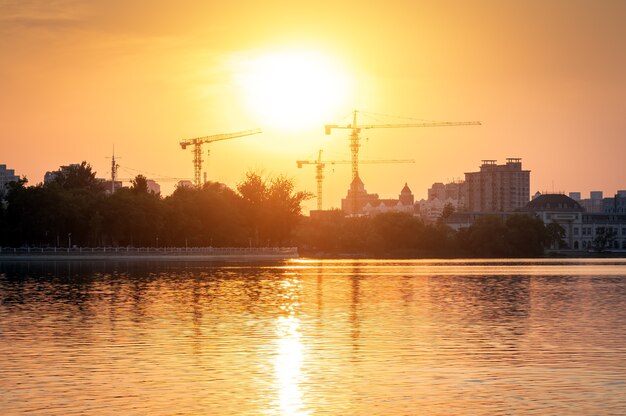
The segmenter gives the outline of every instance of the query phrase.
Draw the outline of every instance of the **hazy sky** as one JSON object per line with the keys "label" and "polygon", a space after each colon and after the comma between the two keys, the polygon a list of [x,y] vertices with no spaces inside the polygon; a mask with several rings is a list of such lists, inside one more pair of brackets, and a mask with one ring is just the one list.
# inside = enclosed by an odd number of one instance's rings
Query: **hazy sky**
{"label": "hazy sky", "polygon": [[[422,128],[367,131],[361,150],[362,159],[416,159],[415,165],[363,165],[360,173],[368,191],[395,198],[406,181],[419,199],[432,182],[463,177],[464,172],[476,170],[482,159],[523,158],[524,167],[531,170],[531,194],[538,190],[575,191],[604,190],[607,194],[626,187],[626,1],[401,1],[367,2],[315,1],[304,5],[291,1],[151,1],[0,0],[0,160],[34,183],[41,182],[44,171],[87,159],[103,178],[109,175],[108,159],[114,144],[122,166],[164,176],[192,178],[192,151],[179,149],[180,139],[261,127],[265,134],[212,144],[207,169],[209,177],[234,187],[248,169],[262,169],[268,174],[286,173],[296,179],[299,188],[315,191],[314,167],[296,168],[295,159],[312,159],[321,147],[329,158],[349,159],[347,132],[339,130],[326,137],[314,104],[326,106],[328,123],[345,121],[352,109],[437,121],[481,120],[482,127]],[[343,82],[326,89],[342,93],[307,97],[317,89],[290,85],[292,96],[277,94],[264,110],[276,110],[277,100],[288,100],[289,124],[250,106],[250,94],[242,90],[242,75],[266,56],[278,53],[291,57],[309,53],[322,63],[304,71],[305,80],[331,68]],[[350,165],[326,169],[324,206],[339,206],[350,181]],[[120,169],[120,177],[132,177],[136,171]],[[373,121],[400,122],[383,116]]]}

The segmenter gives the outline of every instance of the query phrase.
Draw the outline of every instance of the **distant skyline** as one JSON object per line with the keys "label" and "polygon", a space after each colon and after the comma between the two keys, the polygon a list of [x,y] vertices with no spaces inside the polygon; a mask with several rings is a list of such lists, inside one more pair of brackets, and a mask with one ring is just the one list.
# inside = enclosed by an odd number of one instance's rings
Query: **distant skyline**
{"label": "distant skyline", "polygon": [[[362,166],[361,177],[368,191],[395,198],[406,181],[418,200],[425,197],[430,184],[464,177],[464,172],[477,171],[482,159],[522,158],[525,169],[531,170],[531,195],[538,191],[602,191],[608,196],[626,187],[623,157],[626,153],[626,26],[626,2],[616,1],[472,1],[398,1],[373,3],[320,1],[301,5],[283,1],[209,2],[182,1],[156,5],[151,1],[0,0],[0,143],[3,149],[0,163],[29,178],[31,184],[42,181],[45,171],[86,159],[102,177],[109,177],[111,148],[114,144],[120,165],[169,177],[193,177],[192,154],[178,145],[182,139],[261,127],[264,134],[212,144],[205,166],[209,179],[235,186],[247,170],[262,169],[267,175],[284,173],[296,179],[297,187],[315,192],[314,167],[297,169],[295,160],[313,159],[321,148],[327,158],[350,159],[347,131],[324,136],[323,123],[345,122],[353,109],[433,121],[482,121],[481,127],[390,129],[363,132],[361,159],[416,159],[416,164]],[[350,166],[344,165],[325,170],[324,207],[338,206],[350,183]],[[378,121],[391,122],[402,120],[380,115]],[[172,184],[161,186],[166,193]],[[306,208],[316,207],[313,199]]]}

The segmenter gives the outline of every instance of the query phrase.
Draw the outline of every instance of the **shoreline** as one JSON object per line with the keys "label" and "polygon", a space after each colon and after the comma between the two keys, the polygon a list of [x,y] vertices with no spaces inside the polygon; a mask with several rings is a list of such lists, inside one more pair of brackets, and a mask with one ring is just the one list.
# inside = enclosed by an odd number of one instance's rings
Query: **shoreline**
{"label": "shoreline", "polygon": [[175,247],[158,249],[142,248],[83,248],[61,249],[21,248],[0,249],[0,262],[9,262],[22,261],[26,262],[39,261],[157,261],[170,262],[174,261],[189,262],[234,261],[260,261],[267,260],[271,261],[295,259],[300,257],[297,248],[290,247],[286,248],[179,248]]}
{"label": "shoreline", "polygon": [[114,254],[110,255],[31,255],[0,255],[0,263],[5,261],[9,262],[24,261],[28,262],[37,261],[159,261],[170,262],[174,261],[189,262],[226,261],[251,261],[274,260],[287,260],[299,258],[298,256],[289,255],[156,255],[118,255]]}

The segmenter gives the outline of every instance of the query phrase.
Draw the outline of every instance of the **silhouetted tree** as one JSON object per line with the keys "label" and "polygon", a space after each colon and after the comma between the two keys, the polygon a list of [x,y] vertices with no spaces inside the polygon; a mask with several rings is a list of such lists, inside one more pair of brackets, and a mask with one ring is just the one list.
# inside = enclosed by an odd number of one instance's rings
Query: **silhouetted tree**
{"label": "silhouetted tree", "polygon": [[459,234],[459,238],[461,241],[461,246],[466,250],[473,255],[481,257],[506,257],[510,252],[506,234],[507,232],[505,224],[500,216],[492,215],[494,216],[486,216],[478,218],[471,226]]}
{"label": "silhouetted tree", "polygon": [[446,222],[444,221],[449,217],[455,212],[455,208],[454,207],[451,203],[447,203],[444,207],[442,211],[442,213],[438,219],[438,223],[442,224]]}
{"label": "silhouetted tree", "polygon": [[545,226],[546,228],[547,239],[546,240],[545,248],[556,248],[558,249],[564,247],[565,243],[565,231],[563,227],[559,224],[555,222],[551,222]]}
{"label": "silhouetted tree", "polygon": [[607,249],[612,248],[614,243],[616,239],[617,233],[610,227],[599,227],[596,231],[596,235],[593,241],[593,249],[599,252],[603,252]]}
{"label": "silhouetted tree", "polygon": [[524,214],[516,214],[509,217],[506,222],[507,234],[507,242],[510,249],[509,255],[519,257],[532,257],[541,256],[545,247],[550,243],[550,236],[542,220],[535,216]]}
{"label": "silhouetted tree", "polygon": [[104,188],[102,183],[96,179],[96,172],[92,171],[91,165],[84,161],[80,164],[65,166],[56,171],[50,184],[52,186],[55,184],[66,190],[86,190],[96,192],[103,192]]}
{"label": "silhouetted tree", "polygon": [[132,191],[136,194],[147,194],[148,192],[148,186],[147,179],[145,176],[141,175],[137,175],[131,182],[132,186],[131,187]]}
{"label": "silhouetted tree", "polygon": [[248,231],[249,239],[253,240],[257,246],[266,242],[276,245],[281,245],[291,239],[293,229],[301,217],[301,202],[312,197],[311,193],[295,191],[293,181],[285,176],[278,176],[267,181],[257,172],[248,172],[244,181],[237,185],[237,189],[242,199],[242,207]]}

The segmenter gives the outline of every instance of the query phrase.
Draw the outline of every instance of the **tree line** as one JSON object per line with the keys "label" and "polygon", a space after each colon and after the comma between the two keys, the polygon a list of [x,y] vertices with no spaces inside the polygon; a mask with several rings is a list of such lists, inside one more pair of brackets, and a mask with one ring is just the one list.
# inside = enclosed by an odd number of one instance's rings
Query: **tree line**
{"label": "tree line", "polygon": [[130,187],[117,190],[112,194],[108,193],[87,162],[71,165],[54,172],[52,181],[28,187],[25,179],[7,185],[4,202],[0,204],[0,245],[7,246],[133,246],[141,247],[168,246],[279,246],[293,243],[291,232],[301,217],[301,203],[311,194],[296,191],[291,180],[284,176],[265,178],[259,173],[249,172],[235,190],[216,182],[205,183],[200,189],[179,187],[169,196],[164,198],[149,191],[146,178],[138,174]]}
{"label": "tree line", "polygon": [[330,256],[343,255],[414,257],[526,257],[542,255],[545,248],[563,243],[563,230],[554,223],[546,227],[539,218],[526,214],[513,214],[505,220],[497,216],[481,218],[468,228],[456,231],[445,225],[444,216],[435,224],[424,223],[421,219],[405,213],[386,213],[368,217],[346,217],[340,210],[327,212],[320,216],[306,217],[302,215],[302,202],[312,197],[310,193],[295,190],[293,181],[284,176],[266,178],[256,172],[248,172],[235,189],[211,181],[198,188],[179,187],[168,197],[149,192],[146,178],[140,175],[133,180],[131,186],[108,193],[87,162],[59,169],[47,183],[27,187],[26,179],[8,184],[4,202],[0,204],[0,246],[119,246],[152,247],[159,246],[192,247],[196,246],[233,247],[298,246],[302,255]]}
{"label": "tree line", "polygon": [[408,257],[528,257],[541,256],[546,248],[563,242],[563,231],[560,227],[546,226],[538,217],[524,213],[512,214],[506,220],[497,215],[481,217],[469,227],[455,231],[444,223],[443,218],[433,224],[424,223],[421,219],[406,213],[383,213],[375,216],[355,217],[345,217],[340,210],[316,219],[307,218],[302,221],[298,231],[299,251],[314,255],[337,254],[360,254],[377,256]]}

